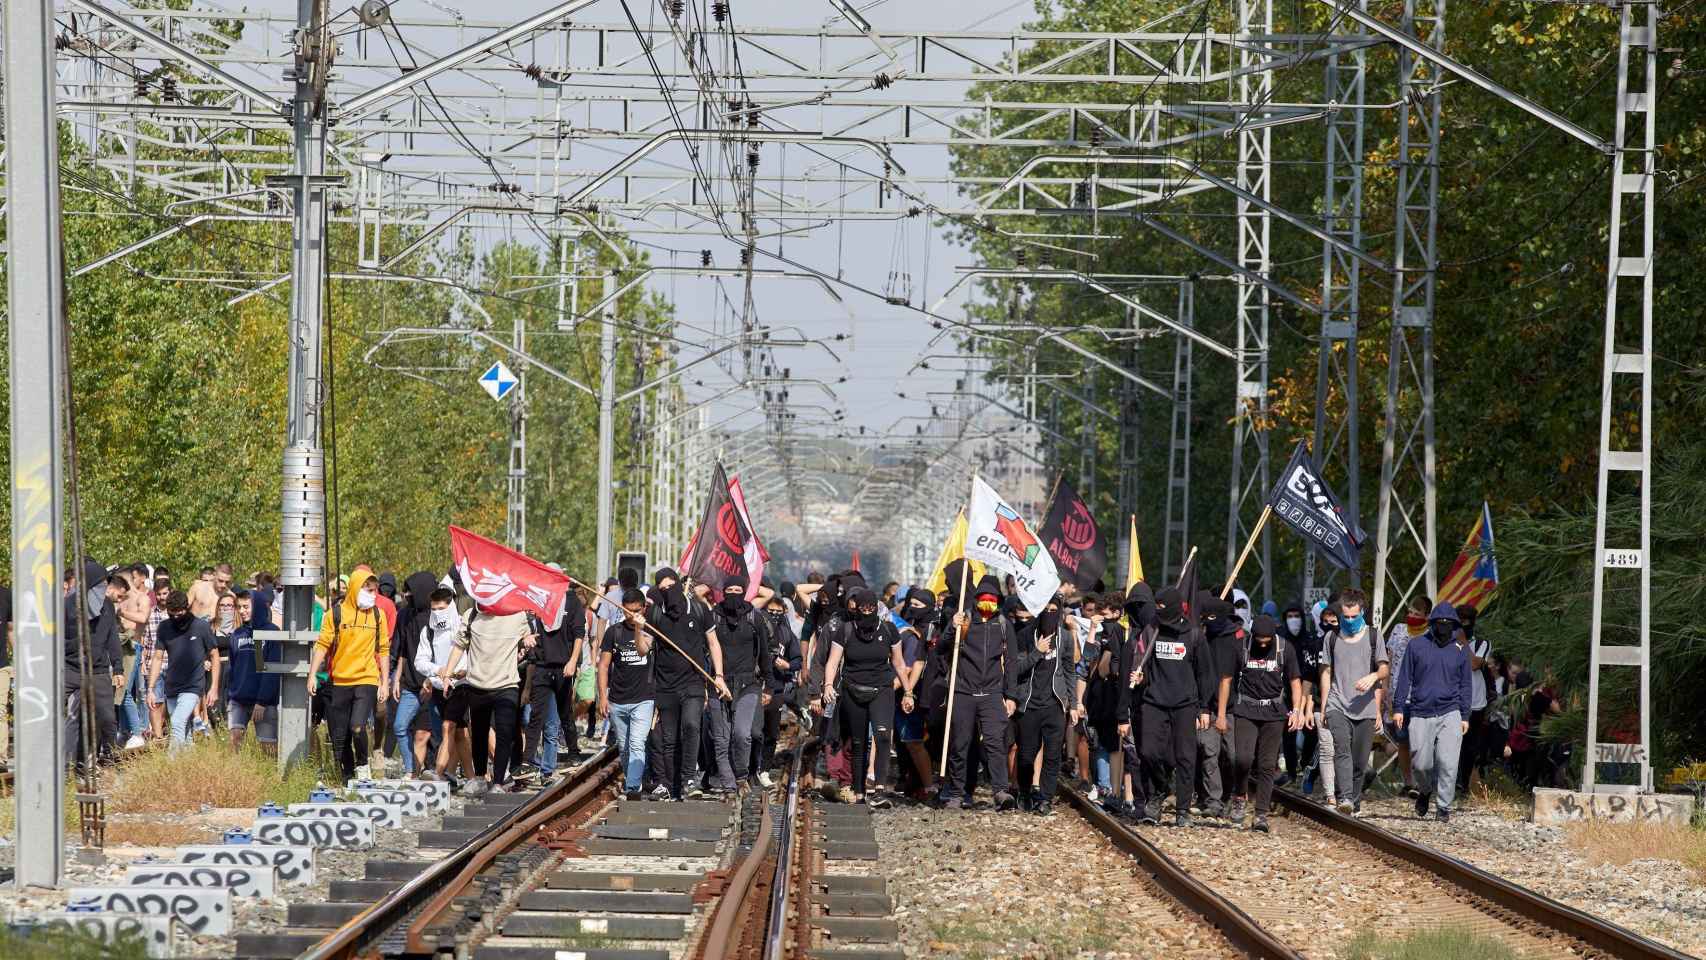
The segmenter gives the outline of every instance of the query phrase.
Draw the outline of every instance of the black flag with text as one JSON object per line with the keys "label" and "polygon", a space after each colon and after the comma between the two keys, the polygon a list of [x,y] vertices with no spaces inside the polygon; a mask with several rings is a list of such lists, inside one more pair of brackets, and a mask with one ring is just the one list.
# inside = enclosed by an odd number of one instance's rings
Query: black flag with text
{"label": "black flag with text", "polygon": [[1363,535],[1352,518],[1347,518],[1339,501],[1316,472],[1309,458],[1306,444],[1299,443],[1267,500],[1276,517],[1284,521],[1339,567],[1353,571],[1358,565]]}
{"label": "black flag with text", "polygon": [[1042,540],[1063,580],[1073,583],[1081,592],[1090,592],[1105,571],[1107,563],[1106,545],[1089,507],[1063,479],[1057,482],[1054,495],[1039,532]]}

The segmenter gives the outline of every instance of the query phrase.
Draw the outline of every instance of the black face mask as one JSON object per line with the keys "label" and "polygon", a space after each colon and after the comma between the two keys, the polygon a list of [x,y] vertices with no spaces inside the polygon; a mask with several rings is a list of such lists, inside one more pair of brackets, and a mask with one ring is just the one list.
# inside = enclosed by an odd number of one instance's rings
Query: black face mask
{"label": "black face mask", "polygon": [[738,615],[745,604],[744,596],[740,594],[725,594],[721,602],[721,607],[723,612],[731,616]]}
{"label": "black face mask", "polygon": [[880,613],[874,610],[870,612],[856,612],[857,622],[862,632],[867,633],[875,632],[879,624]]}
{"label": "black face mask", "polygon": [[930,607],[908,606],[903,614],[903,618],[916,627],[929,621],[933,611]]}
{"label": "black face mask", "polygon": [[186,612],[174,615],[171,618],[175,625],[180,628],[187,627],[192,619],[191,613]]}
{"label": "black face mask", "polygon": [[1430,624],[1430,634],[1436,645],[1442,647],[1454,641],[1455,625],[1448,621],[1436,621]]}
{"label": "black face mask", "polygon": [[1053,636],[1060,626],[1061,612],[1057,609],[1052,611],[1045,609],[1037,618],[1038,629],[1039,635]]}

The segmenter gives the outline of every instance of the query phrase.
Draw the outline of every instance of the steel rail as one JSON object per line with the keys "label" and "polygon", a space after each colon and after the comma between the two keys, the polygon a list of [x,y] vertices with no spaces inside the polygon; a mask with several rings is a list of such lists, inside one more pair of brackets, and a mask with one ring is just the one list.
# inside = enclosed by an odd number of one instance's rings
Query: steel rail
{"label": "steel rail", "polygon": [[[779,806],[767,797],[757,840],[730,876],[728,884],[709,919],[696,956],[704,960],[724,960],[749,951],[749,941],[756,939],[765,958],[782,958],[782,934],[785,924],[794,830],[798,827],[799,782],[805,754],[821,742],[812,738],[796,749],[789,770],[786,801]],[[775,860],[768,897],[760,903],[754,900],[766,861]],[[754,923],[756,910],[762,921]],[[749,936],[756,927],[757,937]]]}
{"label": "steel rail", "polygon": [[1689,960],[1689,955],[1543,895],[1432,848],[1315,803],[1289,790],[1275,789],[1273,798],[1291,812],[1421,869],[1462,890],[1548,928],[1625,960]]}
{"label": "steel rail", "polygon": [[421,939],[426,927],[434,923],[476,875],[497,857],[526,839],[541,825],[585,803],[614,781],[619,766],[615,749],[608,746],[582,767],[521,805],[329,934],[318,944],[298,956],[298,960],[349,960],[361,955],[419,909],[408,930],[408,950],[413,953],[432,953],[437,948]]}
{"label": "steel rail", "polygon": [[1059,792],[1078,812],[1122,851],[1132,856],[1144,872],[1173,899],[1214,927],[1241,953],[1264,960],[1303,960],[1303,955],[1272,935],[1253,918],[1230,900],[1195,878],[1153,844],[1109,814],[1083,794],[1062,785]]}

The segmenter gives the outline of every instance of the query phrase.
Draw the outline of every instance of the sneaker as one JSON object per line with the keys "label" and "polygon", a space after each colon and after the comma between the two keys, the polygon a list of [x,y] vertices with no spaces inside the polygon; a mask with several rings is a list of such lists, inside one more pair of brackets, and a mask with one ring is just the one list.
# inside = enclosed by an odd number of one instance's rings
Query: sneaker
{"label": "sneaker", "polygon": [[485,795],[491,791],[491,784],[484,778],[476,777],[466,781],[463,786],[462,795],[468,798],[477,798]]}
{"label": "sneaker", "polygon": [[1158,825],[1161,813],[1159,802],[1152,801],[1143,807],[1141,815],[1138,822],[1143,825]]}
{"label": "sneaker", "polygon": [[1303,779],[1302,786],[1302,791],[1305,795],[1309,795],[1313,794],[1315,786],[1315,775],[1312,769]]}
{"label": "sneaker", "polygon": [[1032,809],[1032,813],[1039,817],[1049,817],[1053,815],[1052,806],[1052,802],[1045,800],[1037,802]]}
{"label": "sneaker", "polygon": [[1362,802],[1360,798],[1352,805],[1352,815],[1359,818],[1362,816]]}
{"label": "sneaker", "polygon": [[994,806],[997,811],[1008,811],[1016,808],[1017,804],[1016,798],[1011,794],[1005,791],[1000,791],[993,796]]}
{"label": "sneaker", "polygon": [[668,787],[662,784],[658,784],[651,792],[651,798],[656,801],[667,801],[673,799],[672,793]]}
{"label": "sneaker", "polygon": [[1092,786],[1087,793],[1088,800],[1093,803],[1098,802],[1101,797],[1101,792],[1099,788]]}
{"label": "sneaker", "polygon": [[132,751],[145,748],[147,744],[145,740],[139,735],[134,734],[124,743],[124,750],[128,751]]}
{"label": "sneaker", "polygon": [[685,795],[685,799],[690,800],[697,800],[704,799],[706,793],[699,785],[695,784],[688,788]]}
{"label": "sneaker", "polygon": [[[1221,819],[1225,817],[1225,808],[1223,804],[1216,801],[1210,803],[1200,811],[1202,815],[1210,819]],[[1192,813],[1198,812],[1193,808]]]}
{"label": "sneaker", "polygon": [[435,782],[444,779],[435,771],[431,770],[427,770],[419,773],[418,780],[425,782]]}
{"label": "sneaker", "polygon": [[642,792],[637,788],[625,790],[624,799],[631,801],[639,801],[642,797]]}
{"label": "sneaker", "polygon": [[511,772],[512,777],[516,779],[533,779],[539,776],[541,772],[539,768],[533,764],[529,763],[523,763],[514,768]]}
{"label": "sneaker", "polygon": [[1194,826],[1191,814],[1187,812],[1178,812],[1175,816],[1174,827],[1187,828]]}
{"label": "sneaker", "polygon": [[371,764],[361,764],[356,767],[355,774],[355,779],[362,780],[367,780],[372,779]]}
{"label": "sneaker", "polygon": [[1258,832],[1267,833],[1271,832],[1267,817],[1258,815],[1254,820],[1251,826],[1251,830]]}
{"label": "sneaker", "polygon": [[1428,795],[1418,792],[1415,797],[1414,807],[1417,818],[1422,818],[1426,816],[1429,808],[1429,799]]}
{"label": "sneaker", "polygon": [[940,801],[940,808],[946,810],[962,810],[965,806],[964,801],[958,797],[948,797]]}
{"label": "sneaker", "polygon": [[1450,809],[1438,809],[1435,814],[1435,820],[1440,823],[1448,823],[1450,819]]}
{"label": "sneaker", "polygon": [[1227,815],[1227,819],[1236,825],[1242,825],[1245,815],[1245,800],[1242,798],[1235,798],[1231,803],[1229,811]]}
{"label": "sneaker", "polygon": [[773,783],[771,776],[767,771],[762,771],[758,774],[757,779],[760,785],[766,788],[772,787]]}
{"label": "sneaker", "polygon": [[1355,808],[1351,801],[1341,797],[1337,802],[1336,809],[1338,813],[1349,816],[1355,812]]}
{"label": "sneaker", "polygon": [[887,809],[893,805],[887,796],[886,791],[880,790],[872,790],[868,795],[866,799],[867,806],[872,809]]}
{"label": "sneaker", "polygon": [[1275,787],[1283,787],[1287,786],[1293,782],[1295,778],[1290,772],[1282,772],[1276,776],[1275,783]]}

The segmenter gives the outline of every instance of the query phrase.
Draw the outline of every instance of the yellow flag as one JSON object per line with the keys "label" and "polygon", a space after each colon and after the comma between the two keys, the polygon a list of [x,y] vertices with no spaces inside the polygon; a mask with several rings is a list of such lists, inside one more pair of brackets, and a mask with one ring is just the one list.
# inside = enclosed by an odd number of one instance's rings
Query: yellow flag
{"label": "yellow flag", "polygon": [[[928,589],[934,594],[939,595],[950,588],[946,581],[946,566],[953,561],[964,557],[964,548],[968,533],[968,523],[963,509],[957,516],[949,537],[942,550],[935,565],[935,571],[928,584]],[[976,561],[968,561],[970,565],[969,580],[972,586],[983,576],[985,569],[984,565]],[[959,584],[955,584],[952,588],[957,589]]]}
{"label": "yellow flag", "polygon": [[1126,585],[1127,595],[1136,583],[1145,579],[1140,555],[1135,524],[1135,515],[1131,515],[1130,520],[1130,544]]}

